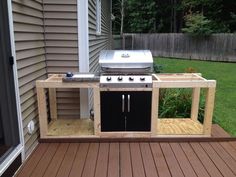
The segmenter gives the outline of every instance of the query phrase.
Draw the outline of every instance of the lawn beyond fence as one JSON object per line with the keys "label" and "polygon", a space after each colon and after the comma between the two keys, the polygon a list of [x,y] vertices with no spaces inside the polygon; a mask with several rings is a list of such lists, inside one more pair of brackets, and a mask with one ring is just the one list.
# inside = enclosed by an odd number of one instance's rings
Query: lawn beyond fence
{"label": "lawn beyond fence", "polygon": [[214,34],[208,37],[193,37],[189,35],[185,34],[177,33],[167,33],[165,34],[159,33],[155,34],[125,34],[125,43],[126,49],[148,49],[152,51],[153,56],[162,57],[171,57],[178,58],[195,59],[206,60],[221,61],[225,61],[236,62],[236,34]]}
{"label": "lawn beyond fence", "polygon": [[203,77],[210,79],[214,79],[217,81],[216,92],[215,108],[214,113],[214,122],[218,123],[219,125],[232,135],[236,137],[236,68],[236,63],[211,62],[207,61],[180,60],[180,59],[156,58],[154,62],[163,66],[163,72],[168,73],[181,73],[185,72],[187,68],[192,68],[196,70],[196,72],[202,73]]}

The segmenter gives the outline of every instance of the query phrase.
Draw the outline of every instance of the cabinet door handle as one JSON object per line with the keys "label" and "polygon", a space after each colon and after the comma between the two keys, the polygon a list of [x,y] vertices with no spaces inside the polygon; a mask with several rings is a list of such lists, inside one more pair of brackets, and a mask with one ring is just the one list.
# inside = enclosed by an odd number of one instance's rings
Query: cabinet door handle
{"label": "cabinet door handle", "polygon": [[130,95],[128,95],[128,112],[130,112]]}
{"label": "cabinet door handle", "polygon": [[122,95],[122,112],[124,112],[125,106],[125,95]]}

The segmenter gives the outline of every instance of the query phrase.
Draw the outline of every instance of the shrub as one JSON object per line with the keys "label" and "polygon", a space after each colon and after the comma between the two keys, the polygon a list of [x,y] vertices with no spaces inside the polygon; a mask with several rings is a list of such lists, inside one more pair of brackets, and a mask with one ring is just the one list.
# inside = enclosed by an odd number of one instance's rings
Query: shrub
{"label": "shrub", "polygon": [[153,65],[153,69],[155,73],[161,73],[163,69],[163,66],[155,63]]}
{"label": "shrub", "polygon": [[[160,92],[159,112],[159,117],[162,118],[190,118],[191,114],[192,94],[192,90],[190,89],[161,89]],[[205,101],[201,95],[200,103],[199,105],[199,109],[198,118],[200,122],[203,122],[204,116],[204,109]]]}
{"label": "shrub", "polygon": [[208,19],[202,14],[199,13],[193,14],[192,13],[185,16],[186,27],[182,29],[183,32],[195,36],[208,36],[215,32],[214,31],[212,25],[212,21]]}

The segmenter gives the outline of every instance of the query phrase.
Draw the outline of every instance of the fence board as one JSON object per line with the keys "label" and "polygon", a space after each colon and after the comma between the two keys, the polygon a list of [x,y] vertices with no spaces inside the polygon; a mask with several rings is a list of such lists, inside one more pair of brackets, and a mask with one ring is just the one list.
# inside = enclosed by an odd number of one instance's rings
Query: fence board
{"label": "fence board", "polygon": [[[158,33],[154,34],[125,34],[125,49],[148,49],[152,51],[153,56],[169,57],[180,58],[194,59],[205,60],[217,61],[236,62],[236,34],[226,33],[218,34],[214,34],[208,37],[194,37],[186,34],[178,33]],[[118,40],[117,36],[115,40]],[[122,48],[122,46],[119,47]]]}

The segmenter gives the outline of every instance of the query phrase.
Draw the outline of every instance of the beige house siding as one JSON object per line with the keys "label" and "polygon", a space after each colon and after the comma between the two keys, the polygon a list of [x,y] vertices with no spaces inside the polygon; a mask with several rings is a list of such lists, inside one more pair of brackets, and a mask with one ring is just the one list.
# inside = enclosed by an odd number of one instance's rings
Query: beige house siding
{"label": "beige house siding", "polygon": [[111,35],[110,37],[111,31],[111,10],[110,5],[111,7],[111,1],[109,0],[101,0],[102,15],[101,16],[101,35],[97,35],[96,32],[96,0],[89,0],[89,18],[89,61],[90,59],[89,64],[90,71],[94,72],[98,70],[98,60],[100,51],[104,49],[110,49],[111,45]]}
{"label": "beige house siding", "polygon": [[[88,15],[89,23],[88,21],[89,31],[89,66],[90,72],[94,72],[98,71],[98,62],[100,50],[109,49],[111,48],[111,1],[109,0],[101,0],[101,34],[99,35],[96,34],[96,0],[89,0],[88,3]],[[93,107],[93,94],[91,90],[89,90],[89,108],[92,109]]]}
{"label": "beige house siding", "polygon": [[[74,72],[79,72],[78,49],[78,36],[77,13],[77,0],[69,0],[65,1],[61,0],[43,0],[44,10],[44,18],[45,42],[46,56],[47,70],[49,74],[54,73],[65,73],[69,71]],[[73,90],[63,89],[57,89],[57,98],[58,118],[78,118],[80,115],[79,94],[79,90],[71,89]]]}
{"label": "beige house siding", "polygon": [[[23,123],[24,131],[23,129],[24,134],[25,148],[26,156],[32,151],[37,143],[37,140],[39,136],[39,131],[38,114],[36,94],[35,85],[35,81],[39,79],[46,79],[46,67],[45,56],[44,39],[43,16],[43,8],[42,1],[32,1],[12,0],[13,18],[16,53],[16,57],[18,74],[20,97],[21,107]],[[32,119],[36,124],[36,132],[32,135],[27,134],[27,125]]]}
{"label": "beige house siding", "polygon": [[[22,115],[24,131],[25,148],[26,156],[29,155],[36,145],[39,137],[38,109],[36,96],[35,81],[38,80],[47,78],[47,74],[56,73],[64,73],[68,71],[77,72],[79,71],[78,37],[77,12],[77,0],[69,0],[65,1],[61,0],[36,0],[34,1],[12,0],[14,33],[15,41],[17,66],[18,74],[20,97]],[[102,30],[101,35],[96,35],[96,0],[89,0],[89,61],[90,71],[96,71],[98,67],[98,59],[100,50],[110,48],[110,0],[102,0]],[[58,118],[78,118],[80,115],[80,111],[79,90],[73,90],[73,91],[66,89],[57,89],[57,96]],[[32,119],[36,124],[36,132],[32,135],[27,134],[27,125]]]}

